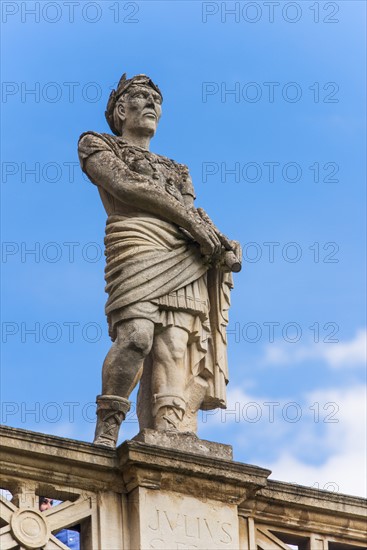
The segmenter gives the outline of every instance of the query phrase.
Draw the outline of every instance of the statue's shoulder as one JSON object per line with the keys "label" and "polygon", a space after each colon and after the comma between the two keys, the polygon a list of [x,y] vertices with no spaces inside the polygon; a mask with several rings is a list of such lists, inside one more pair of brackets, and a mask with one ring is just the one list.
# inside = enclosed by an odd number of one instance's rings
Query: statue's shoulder
{"label": "statue's shoulder", "polygon": [[86,171],[85,164],[87,159],[96,153],[105,152],[114,153],[117,157],[119,154],[118,138],[112,135],[90,131],[82,133],[78,142],[78,154],[80,163],[83,171]]}
{"label": "statue's shoulder", "polygon": [[84,132],[79,138],[78,145],[79,152],[82,149],[89,148],[87,149],[94,148],[103,149],[108,148],[113,150],[117,150],[118,146],[118,142],[119,138],[113,135],[91,131]]}

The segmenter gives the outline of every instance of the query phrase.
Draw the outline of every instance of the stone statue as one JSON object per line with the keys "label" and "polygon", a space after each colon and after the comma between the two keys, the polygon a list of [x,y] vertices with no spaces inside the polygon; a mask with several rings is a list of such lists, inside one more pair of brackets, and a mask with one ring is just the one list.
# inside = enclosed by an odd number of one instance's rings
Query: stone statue
{"label": "stone statue", "polygon": [[155,134],[162,110],[162,95],[158,87],[144,74],[128,79],[124,74],[115,90],[111,93],[106,110],[106,119],[114,135],[86,132],[80,137],[78,151],[82,169],[98,188],[107,216],[105,240],[106,265],[105,274],[107,299],[106,310],[110,334],[113,344],[104,361],[102,376],[102,394],[97,397],[97,424],[94,444],[115,447],[120,425],[130,408],[129,395],[140,380],[137,409],[140,427],[183,432],[195,432],[198,409],[226,408],[226,385],[228,381],[226,350],[226,328],[232,282],[232,271],[240,271],[240,248],[238,243],[229,240],[219,232],[204,211],[194,207],[195,193],[187,166],[149,151],[150,140]]}

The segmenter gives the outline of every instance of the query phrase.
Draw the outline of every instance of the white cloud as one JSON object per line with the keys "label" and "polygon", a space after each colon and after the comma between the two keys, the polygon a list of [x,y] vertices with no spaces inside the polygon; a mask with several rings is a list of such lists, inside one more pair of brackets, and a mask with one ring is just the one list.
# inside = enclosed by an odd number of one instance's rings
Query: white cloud
{"label": "white cloud", "polygon": [[[359,385],[344,389],[331,389],[324,391],[316,391],[308,395],[308,403],[335,403],[339,407],[335,418],[338,422],[325,424],[326,432],[319,436],[315,435],[313,443],[315,454],[320,450],[324,452],[329,450],[329,457],[320,465],[309,465],[296,456],[293,447],[283,448],[278,458],[274,461],[265,465],[272,470],[272,478],[339,492],[361,496],[366,496],[367,485],[366,474],[366,449],[367,431],[366,420],[367,416],[366,405],[366,389],[364,385]],[[296,447],[298,448],[309,444],[308,434],[300,431]]]}
{"label": "white cloud", "polygon": [[341,341],[333,343],[317,342],[312,342],[307,345],[300,343],[295,343],[277,342],[267,345],[264,356],[261,360],[261,364],[266,365],[293,365],[308,360],[322,360],[331,368],[354,368],[366,365],[367,330],[359,329],[354,338],[348,341]]}
{"label": "white cloud", "polygon": [[[364,496],[366,492],[366,443],[367,435],[366,388],[362,383],[343,388],[317,389],[302,396],[296,404],[294,398],[278,399],[271,397],[255,395],[251,392],[237,387],[228,392],[228,409],[224,411],[210,411],[205,423],[200,425],[201,437],[216,440],[232,442],[236,460],[253,463],[273,470],[271,478],[301,485],[343,493]],[[296,422],[291,421],[297,413],[297,407],[301,418]],[[261,413],[258,421],[252,422],[257,410]],[[271,415],[271,403],[273,403],[273,419]]]}
{"label": "white cloud", "polygon": [[291,453],[284,453],[276,462],[265,464],[272,472],[271,479],[295,483],[318,489],[357,496],[366,497],[366,464],[364,456],[359,453],[350,451],[344,452],[339,455],[334,455],[321,466],[314,466],[306,464],[292,456]]}
{"label": "white cloud", "polygon": [[364,365],[366,362],[367,334],[367,330],[359,330],[354,339],[346,342],[339,342],[336,346],[324,344],[323,350],[324,356],[328,363],[332,367],[336,367],[353,366]]}

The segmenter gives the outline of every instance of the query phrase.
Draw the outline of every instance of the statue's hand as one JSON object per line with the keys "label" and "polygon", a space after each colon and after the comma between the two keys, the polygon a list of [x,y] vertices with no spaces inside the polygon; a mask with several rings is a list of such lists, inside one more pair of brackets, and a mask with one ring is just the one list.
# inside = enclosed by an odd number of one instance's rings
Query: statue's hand
{"label": "statue's hand", "polygon": [[214,230],[207,224],[206,224],[196,212],[195,210],[190,211],[191,225],[190,232],[196,241],[200,246],[201,252],[204,256],[208,256],[219,255],[221,252],[221,244]]}
{"label": "statue's hand", "polygon": [[233,240],[230,241],[233,248],[233,251],[235,255],[238,259],[241,264],[242,262],[242,248],[240,242]]}

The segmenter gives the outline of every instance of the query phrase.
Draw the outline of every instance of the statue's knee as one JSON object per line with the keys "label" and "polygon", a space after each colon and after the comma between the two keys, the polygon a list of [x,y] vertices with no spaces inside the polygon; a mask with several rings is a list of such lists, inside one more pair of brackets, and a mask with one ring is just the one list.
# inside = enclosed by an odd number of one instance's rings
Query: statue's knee
{"label": "statue's knee", "polygon": [[150,331],[145,328],[144,326],[136,325],[135,330],[130,333],[128,339],[128,347],[133,350],[145,357],[150,351],[152,346],[153,337]]}
{"label": "statue's knee", "polygon": [[118,327],[118,337],[116,342],[118,353],[122,357],[126,356],[126,353],[130,351],[138,352],[144,358],[151,350],[153,339],[153,324],[145,322],[142,320],[137,319],[122,323]]}

